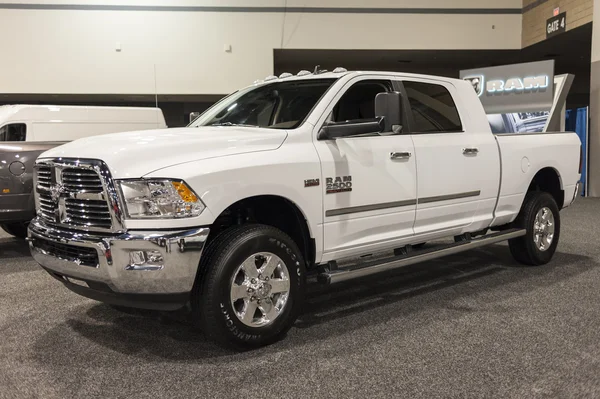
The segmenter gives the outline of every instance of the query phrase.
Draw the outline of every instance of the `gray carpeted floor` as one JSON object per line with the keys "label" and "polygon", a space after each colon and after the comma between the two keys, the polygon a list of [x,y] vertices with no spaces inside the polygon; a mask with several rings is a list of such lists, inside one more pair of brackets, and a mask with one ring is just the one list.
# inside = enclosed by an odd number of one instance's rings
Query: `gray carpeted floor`
{"label": "gray carpeted floor", "polygon": [[0,398],[124,397],[218,398],[425,397],[515,397],[600,397],[600,200],[581,200],[563,212],[561,242],[552,264],[539,268],[519,268],[512,260],[504,244],[420,265],[378,278],[325,290],[315,285],[305,313],[283,342],[252,352],[240,354],[226,352],[206,342],[202,335],[176,317],[150,312],[125,313],[69,292],[34,264],[24,243],[0,235]]}

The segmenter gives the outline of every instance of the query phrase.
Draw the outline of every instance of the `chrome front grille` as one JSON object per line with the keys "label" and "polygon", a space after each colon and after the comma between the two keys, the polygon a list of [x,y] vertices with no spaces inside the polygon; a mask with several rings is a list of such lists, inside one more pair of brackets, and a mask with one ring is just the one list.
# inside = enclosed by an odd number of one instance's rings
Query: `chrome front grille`
{"label": "chrome front grille", "polygon": [[90,231],[105,231],[109,232],[118,231],[122,225],[119,208],[113,181],[106,165],[99,161],[71,160],[62,159],[55,161],[39,160],[35,167],[36,200],[38,216],[47,223],[72,229]]}

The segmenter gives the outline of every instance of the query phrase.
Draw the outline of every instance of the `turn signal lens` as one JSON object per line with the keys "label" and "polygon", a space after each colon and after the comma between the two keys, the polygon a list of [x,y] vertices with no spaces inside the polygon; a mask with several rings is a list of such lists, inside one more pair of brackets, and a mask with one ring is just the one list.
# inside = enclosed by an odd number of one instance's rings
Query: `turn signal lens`
{"label": "turn signal lens", "polygon": [[190,188],[183,182],[177,182],[173,181],[172,184],[175,188],[183,201],[187,202],[194,203],[198,202],[198,198]]}

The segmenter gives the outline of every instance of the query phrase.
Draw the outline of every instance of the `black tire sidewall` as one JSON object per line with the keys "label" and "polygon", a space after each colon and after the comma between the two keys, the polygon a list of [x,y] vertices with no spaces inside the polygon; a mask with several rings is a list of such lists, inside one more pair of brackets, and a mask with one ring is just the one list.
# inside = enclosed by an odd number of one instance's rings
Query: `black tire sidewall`
{"label": "black tire sidewall", "polygon": [[[254,347],[270,343],[278,338],[289,329],[296,318],[304,298],[304,269],[302,256],[293,241],[274,228],[265,228],[248,232],[216,252],[214,258],[218,263],[210,266],[217,269],[205,282],[204,293],[212,296],[212,300],[207,302],[203,314],[208,315],[214,315],[214,319],[206,321],[212,324],[214,338],[221,341],[225,336],[229,342],[235,346]],[[286,265],[290,281],[290,290],[288,300],[281,314],[269,325],[262,327],[250,327],[242,323],[235,314],[230,299],[231,282],[235,271],[248,257],[259,252],[270,252],[278,256]]]}
{"label": "black tire sidewall", "polygon": [[1,224],[0,227],[6,232],[14,237],[23,239],[27,237],[27,230],[30,222],[13,222],[11,223]]}
{"label": "black tire sidewall", "polygon": [[[540,193],[532,198],[533,204],[530,209],[532,210],[526,217],[525,223],[527,232],[525,237],[527,250],[531,258],[535,264],[545,264],[549,262],[555,253],[559,241],[560,233],[560,213],[557,205],[554,199],[548,193]],[[553,215],[555,228],[553,240],[549,248],[544,251],[539,250],[534,242],[534,226],[537,213],[544,207],[549,208]]]}

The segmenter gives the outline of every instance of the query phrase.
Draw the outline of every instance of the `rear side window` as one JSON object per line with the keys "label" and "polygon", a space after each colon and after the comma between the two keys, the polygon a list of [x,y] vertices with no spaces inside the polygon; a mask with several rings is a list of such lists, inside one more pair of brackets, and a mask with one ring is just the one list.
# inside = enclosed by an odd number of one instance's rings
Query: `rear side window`
{"label": "rear side window", "polygon": [[6,141],[10,142],[17,141],[25,141],[26,137],[26,124],[22,123],[13,123],[15,124],[10,124],[0,127],[0,142]]}
{"label": "rear side window", "polygon": [[424,83],[418,82],[404,81],[403,84],[405,88],[410,105],[414,121],[413,131],[417,133],[454,132],[459,132],[463,130],[459,114],[456,106],[449,91],[443,86],[435,84]]}

